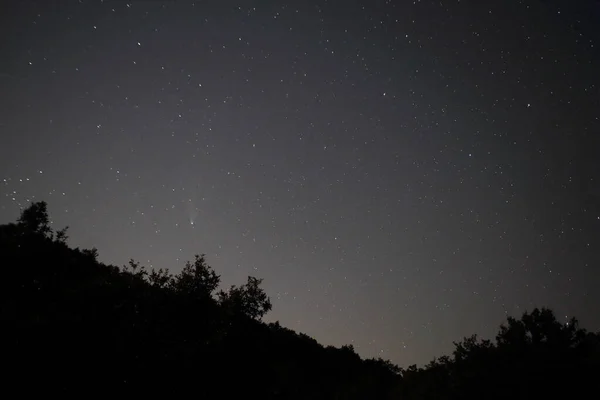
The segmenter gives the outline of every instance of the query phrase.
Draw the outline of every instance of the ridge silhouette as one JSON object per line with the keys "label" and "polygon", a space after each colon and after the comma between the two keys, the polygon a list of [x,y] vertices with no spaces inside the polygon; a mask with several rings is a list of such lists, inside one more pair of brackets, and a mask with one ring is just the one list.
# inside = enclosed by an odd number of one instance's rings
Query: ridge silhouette
{"label": "ridge silhouette", "polygon": [[220,278],[200,253],[175,276],[165,269],[148,270],[132,259],[124,268],[99,263],[97,249],[69,248],[66,228],[54,233],[50,226],[46,202],[36,202],[23,210],[16,223],[0,225],[0,259],[4,274],[0,280],[4,370],[2,379],[5,389],[14,388],[21,394],[89,394],[104,391],[114,394],[189,396],[231,398],[314,399],[533,399],[598,395],[595,380],[600,371],[600,335],[581,328],[575,317],[567,323],[560,323],[549,308],[535,309],[522,315],[520,319],[509,317],[493,341],[472,336],[455,343],[453,354],[435,359],[420,369],[415,365],[403,369],[384,359],[362,359],[350,344],[342,347],[323,346],[308,336],[283,327],[278,323],[264,323],[261,319],[273,307],[258,278],[250,276],[245,284],[219,290]]}

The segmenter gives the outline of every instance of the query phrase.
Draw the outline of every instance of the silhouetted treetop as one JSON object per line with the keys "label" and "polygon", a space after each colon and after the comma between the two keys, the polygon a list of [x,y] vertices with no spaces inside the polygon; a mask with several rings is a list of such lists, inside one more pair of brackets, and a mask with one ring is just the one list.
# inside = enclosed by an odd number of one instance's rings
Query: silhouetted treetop
{"label": "silhouetted treetop", "polygon": [[577,319],[573,318],[567,323],[560,323],[556,318],[553,312],[547,308],[536,308],[530,313],[525,311],[520,320],[508,316],[506,325],[502,325],[496,339],[499,346],[506,346],[521,347],[531,345],[539,345],[544,344],[550,346],[572,347],[578,344],[581,339],[585,336],[585,332],[580,329]]}
{"label": "silhouetted treetop", "polygon": [[22,227],[27,231],[44,235],[46,236],[51,234],[52,230],[50,226],[50,222],[47,210],[47,203],[43,201],[33,203],[28,207],[23,210],[17,222],[18,226]]}
{"label": "silhouetted treetop", "polygon": [[43,201],[38,202],[32,202],[28,207],[23,209],[17,221],[16,228],[23,234],[36,235],[62,243],[66,243],[68,238],[67,233],[68,227],[63,228],[55,233],[51,227],[50,219],[47,210],[47,203]]}
{"label": "silhouetted treetop", "polygon": [[262,279],[249,276],[246,284],[238,287],[234,285],[226,292],[221,290],[218,294],[218,300],[220,305],[231,312],[247,316],[253,319],[261,319],[267,312],[271,310],[272,306],[269,298],[265,292],[260,286]]}
{"label": "silhouetted treetop", "polygon": [[198,298],[212,298],[213,294],[220,284],[220,276],[216,274],[214,270],[206,263],[205,254],[196,254],[193,264],[188,260],[181,273],[174,277],[173,285],[174,289],[180,293]]}

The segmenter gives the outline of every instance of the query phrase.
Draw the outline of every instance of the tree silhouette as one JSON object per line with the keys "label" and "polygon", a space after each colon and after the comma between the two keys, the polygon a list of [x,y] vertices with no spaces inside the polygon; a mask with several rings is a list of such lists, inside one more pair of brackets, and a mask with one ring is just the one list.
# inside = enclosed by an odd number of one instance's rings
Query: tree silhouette
{"label": "tree silhouette", "polygon": [[172,275],[166,270],[161,268],[157,270],[152,269],[148,275],[148,280],[150,284],[154,287],[161,289],[167,289],[173,287],[174,283],[174,279]]}
{"label": "tree silhouette", "polygon": [[23,210],[16,224],[27,232],[31,233],[40,234],[44,236],[49,236],[52,232],[52,231],[47,210],[47,203],[43,201],[38,202],[34,202],[27,208]]}
{"label": "tree silhouette", "polygon": [[600,336],[579,328],[578,321],[574,318],[564,324],[559,322],[549,308],[537,308],[530,312],[525,312],[520,319],[508,316],[506,324],[501,325],[495,342],[479,339],[475,334],[456,343],[452,357],[443,357],[433,361],[423,368],[403,371],[403,383],[397,390],[404,398],[411,399],[435,398],[470,399],[486,399],[554,398],[560,393],[571,396],[591,390],[594,381],[588,378],[593,372],[600,373]]}
{"label": "tree silhouette", "polygon": [[504,347],[521,348],[528,346],[538,346],[542,345],[552,347],[570,348],[578,345],[585,335],[583,331],[579,329],[579,324],[576,318],[572,318],[568,323],[563,324],[558,321],[552,311],[547,308],[537,309],[536,307],[531,313],[525,312],[519,321],[509,316],[507,320],[507,325],[502,325],[496,339],[498,346]]}
{"label": "tree silhouette", "polygon": [[206,263],[205,254],[196,254],[193,264],[188,261],[180,274],[175,277],[173,283],[173,288],[180,293],[200,299],[210,299],[220,283],[220,276],[216,274],[214,270]]}
{"label": "tree silhouette", "polygon": [[238,287],[234,285],[226,292],[221,290],[218,294],[218,300],[220,305],[233,313],[247,316],[253,319],[261,319],[266,313],[272,309],[272,305],[269,298],[265,292],[260,286],[263,280],[248,275],[247,283]]}

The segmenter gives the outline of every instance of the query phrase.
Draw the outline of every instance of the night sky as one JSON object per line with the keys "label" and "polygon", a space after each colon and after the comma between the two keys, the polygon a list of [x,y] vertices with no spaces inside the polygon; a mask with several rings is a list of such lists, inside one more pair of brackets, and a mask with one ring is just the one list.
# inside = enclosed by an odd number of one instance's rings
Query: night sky
{"label": "night sky", "polygon": [[68,225],[71,246],[99,249],[100,261],[121,266],[132,258],[147,266],[178,272],[197,253],[206,253],[208,263],[222,276],[222,286],[245,283],[247,275],[258,276],[274,304],[267,318],[331,345],[353,344],[360,356],[386,358],[402,366],[425,363],[452,350],[452,341],[476,333],[492,339],[505,318],[543,305],[553,308],[561,322],[575,315],[588,330],[600,329],[600,101],[600,9],[598,1],[293,1],[79,1],[11,1],[0,9],[0,223],[14,222],[30,201],[46,201],[56,230]]}

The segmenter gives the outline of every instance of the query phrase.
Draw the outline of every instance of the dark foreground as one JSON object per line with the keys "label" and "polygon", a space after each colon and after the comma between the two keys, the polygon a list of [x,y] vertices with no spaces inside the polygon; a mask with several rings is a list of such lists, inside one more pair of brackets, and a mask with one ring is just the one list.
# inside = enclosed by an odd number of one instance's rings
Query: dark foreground
{"label": "dark foreground", "polygon": [[261,279],[249,277],[246,284],[219,291],[219,277],[199,254],[177,276],[162,270],[149,272],[132,261],[125,269],[99,263],[96,250],[71,249],[67,244],[66,230],[55,232],[50,228],[45,203],[39,202],[23,211],[17,222],[0,226],[1,299],[3,387],[9,393],[69,394],[87,396],[107,392],[113,395],[159,395],[231,398],[346,399],[539,399],[563,396],[599,396],[595,380],[600,374],[600,335],[582,330],[575,319],[566,324],[559,323],[550,309],[536,309],[518,319],[509,318],[493,342],[471,337],[458,342],[452,355],[442,357],[421,368],[402,369],[383,359],[361,359],[351,346],[324,347],[308,336],[280,326],[261,322],[262,316],[271,309],[270,300],[260,286]]}

